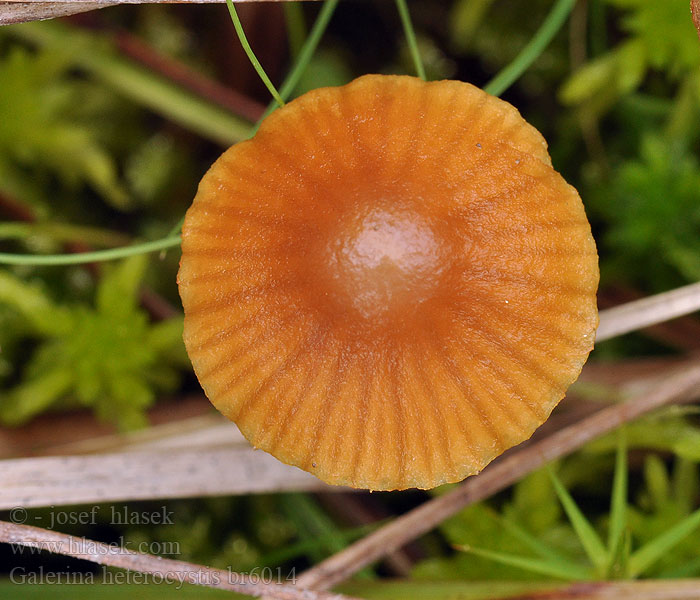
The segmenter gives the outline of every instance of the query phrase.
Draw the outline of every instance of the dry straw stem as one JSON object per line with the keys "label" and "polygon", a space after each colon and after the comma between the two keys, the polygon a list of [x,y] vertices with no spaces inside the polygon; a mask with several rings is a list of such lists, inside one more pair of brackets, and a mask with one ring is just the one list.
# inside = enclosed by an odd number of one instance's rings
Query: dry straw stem
{"label": "dry straw stem", "polygon": [[538,592],[532,592],[524,595],[508,596],[506,600],[697,600],[700,587],[700,580],[696,579],[679,580],[637,581],[591,582],[578,582],[554,589]]}
{"label": "dry straw stem", "polygon": [[23,1],[23,2],[5,1],[0,3],[0,25],[5,25],[63,17],[115,5],[120,2],[113,1],[96,1],[89,3],[79,3],[75,2],[69,3]]}
{"label": "dry straw stem", "polygon": [[623,304],[600,312],[600,324],[597,331],[596,338],[598,342],[639,329],[660,323],[700,310],[700,282],[698,282],[670,291]]}
{"label": "dry straw stem", "polygon": [[[184,3],[225,3],[225,0],[56,0],[52,2],[47,2],[40,0],[3,0],[0,4],[0,25],[3,25],[56,18],[122,4]],[[271,2],[290,1],[301,1],[299,0],[233,0],[237,3],[265,1]]]}
{"label": "dry straw stem", "polygon": [[306,590],[290,585],[257,582],[255,578],[246,575],[175,560],[129,551],[119,547],[35,527],[0,521],[0,542],[51,550],[51,552],[74,557],[103,565],[125,569],[153,575],[155,581],[165,580],[180,583],[185,583],[228,590],[254,597],[265,597],[278,600],[353,600],[350,596]]}
{"label": "dry straw stem", "polygon": [[328,486],[310,474],[283,464],[267,454],[241,445],[229,445],[218,447],[163,449],[156,451],[78,456],[54,456],[0,461],[0,510],[21,506],[25,508],[44,506],[146,499],[296,491],[341,491],[346,489]]}

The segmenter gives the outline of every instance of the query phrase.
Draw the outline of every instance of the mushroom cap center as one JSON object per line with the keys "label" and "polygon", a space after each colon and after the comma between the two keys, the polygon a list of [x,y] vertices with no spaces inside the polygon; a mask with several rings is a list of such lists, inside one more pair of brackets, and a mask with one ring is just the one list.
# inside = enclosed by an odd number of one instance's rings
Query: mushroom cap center
{"label": "mushroom cap center", "polygon": [[379,203],[381,207],[360,210],[351,215],[346,214],[340,219],[326,248],[327,275],[331,281],[329,297],[337,305],[357,313],[366,319],[381,320],[406,315],[435,294],[444,265],[445,254],[438,236],[428,220],[416,210]]}

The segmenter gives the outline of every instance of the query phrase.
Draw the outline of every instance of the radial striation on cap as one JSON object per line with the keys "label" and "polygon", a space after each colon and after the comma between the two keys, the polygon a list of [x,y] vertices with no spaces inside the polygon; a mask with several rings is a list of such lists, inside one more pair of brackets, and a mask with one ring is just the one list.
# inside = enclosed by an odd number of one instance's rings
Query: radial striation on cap
{"label": "radial striation on cap", "polygon": [[596,247],[577,191],[552,168],[544,139],[512,106],[468,84],[454,81],[424,82],[412,77],[367,75],[341,87],[312,90],[268,116],[254,138],[229,148],[205,175],[185,220],[178,282],[185,312],[185,343],[200,382],[211,402],[238,426],[250,443],[331,483],[376,490],[432,487],[477,473],[503,451],[527,439],[547,417],[577,377],[593,345],[598,319],[595,297],[599,278]]}

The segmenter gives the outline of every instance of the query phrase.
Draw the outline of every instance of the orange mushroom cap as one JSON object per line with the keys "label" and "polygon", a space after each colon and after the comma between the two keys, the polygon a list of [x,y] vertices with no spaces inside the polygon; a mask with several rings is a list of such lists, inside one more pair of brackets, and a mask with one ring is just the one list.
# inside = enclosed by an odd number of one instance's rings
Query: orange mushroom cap
{"label": "orange mushroom cap", "polygon": [[178,283],[185,311],[185,343],[200,382],[212,403],[238,426],[250,443],[331,483],[378,490],[432,487],[477,473],[504,450],[532,436],[577,377],[593,345],[598,320],[595,297],[599,276],[596,250],[580,197],[551,166],[544,139],[512,106],[468,84],[456,81],[424,82],[412,77],[367,75],[343,87],[316,89],[269,115],[254,138],[229,148],[205,174],[185,221]]}

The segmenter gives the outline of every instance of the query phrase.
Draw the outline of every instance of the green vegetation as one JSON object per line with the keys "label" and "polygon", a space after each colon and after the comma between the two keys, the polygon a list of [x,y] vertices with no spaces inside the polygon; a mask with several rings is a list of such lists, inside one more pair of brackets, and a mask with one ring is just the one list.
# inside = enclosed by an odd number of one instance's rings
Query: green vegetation
{"label": "green vegetation", "polygon": [[[15,318],[21,321],[26,336],[40,341],[24,368],[22,381],[8,389],[0,407],[0,421],[7,425],[22,424],[41,412],[65,403],[75,402],[92,408],[100,418],[114,421],[121,429],[145,426],[144,411],[153,404],[157,393],[175,389],[179,379],[177,368],[187,364],[182,338],[182,318],[172,318],[150,325],[146,312],[138,307],[138,287],[142,280],[146,262],[145,256],[139,255],[114,266],[103,275],[96,289],[94,307],[75,303],[63,305],[55,303],[37,288],[5,272],[0,272],[0,299],[4,305],[17,313]],[[17,347],[21,340],[18,336],[9,341]]]}
{"label": "green vegetation", "polygon": [[[173,402],[199,391],[181,341],[182,324],[176,287],[178,232],[200,177],[225,146],[251,136],[257,116],[276,108],[237,44],[234,28],[217,26],[227,15],[223,6],[174,7],[158,5],[113,7],[78,19],[0,27],[0,424],[17,428],[42,415],[85,408],[120,431],[147,427],[149,409],[159,400]],[[503,0],[432,0],[362,3],[328,0],[321,5],[256,6],[239,16],[248,37],[280,104],[315,86],[339,84],[367,72],[410,73],[433,79],[455,77],[475,83],[513,103],[547,137],[554,164],[582,194],[601,256],[601,299],[620,289],[640,296],[700,280],[700,44],[685,0],[535,0],[514,3]],[[464,510],[415,543],[409,582],[385,584],[386,566],[364,570],[341,590],[369,598],[485,598],[553,586],[567,580],[700,577],[700,477],[700,431],[696,409],[668,409],[597,441],[551,468],[525,477],[505,493]],[[320,561],[372,530],[377,524],[350,524],[311,494],[171,501],[178,525],[110,530],[108,534],[136,541],[178,541],[183,559],[247,572],[256,566],[300,570]],[[700,350],[700,345],[637,335],[605,343],[590,360],[624,361],[640,354],[678,356]],[[427,496],[417,493],[371,495],[380,515],[397,514]],[[257,103],[254,111],[235,110],[236,101],[197,83],[200,77],[221,80]],[[0,583],[0,594],[18,598],[61,597],[62,591]],[[121,598],[130,588],[73,588],[65,597]],[[138,35],[149,52],[124,52],[123,31]],[[168,597],[171,588],[139,585],[138,597]],[[155,295],[165,311],[148,309],[144,294]],[[224,596],[188,589],[178,597]],[[286,26],[289,42],[276,47],[270,40],[284,37]],[[582,384],[579,397],[596,396]]]}

